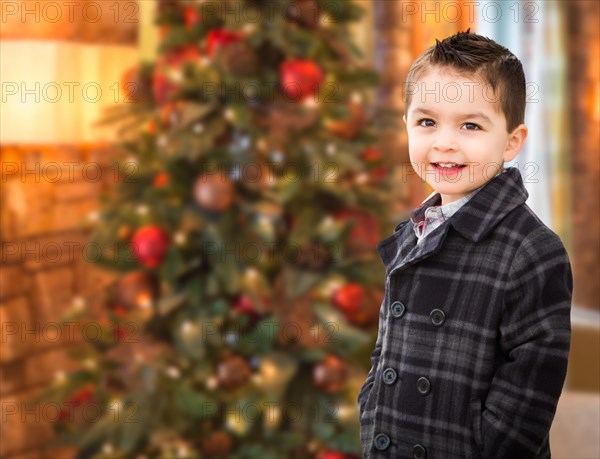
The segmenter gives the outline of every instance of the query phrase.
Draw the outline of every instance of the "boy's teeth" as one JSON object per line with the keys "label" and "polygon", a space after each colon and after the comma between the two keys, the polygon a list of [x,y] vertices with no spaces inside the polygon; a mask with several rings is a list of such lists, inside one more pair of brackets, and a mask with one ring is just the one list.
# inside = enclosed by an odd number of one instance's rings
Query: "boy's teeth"
{"label": "boy's teeth", "polygon": [[451,167],[455,167],[458,165],[454,163],[435,163],[437,166],[451,168]]}

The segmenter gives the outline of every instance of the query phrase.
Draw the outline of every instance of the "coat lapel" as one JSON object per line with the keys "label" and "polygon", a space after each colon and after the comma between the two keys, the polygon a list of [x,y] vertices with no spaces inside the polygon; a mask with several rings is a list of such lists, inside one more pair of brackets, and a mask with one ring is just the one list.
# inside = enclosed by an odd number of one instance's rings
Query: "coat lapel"
{"label": "coat lapel", "polygon": [[[412,222],[410,218],[398,224],[392,235],[378,243],[376,247],[389,275],[397,269],[404,268],[425,258],[439,251],[451,226],[466,238],[474,242],[480,241],[509,213],[515,208],[525,203],[528,197],[528,193],[524,186],[520,172],[517,167],[511,167],[489,181],[463,206],[447,221],[428,234],[423,242],[418,245]],[[423,213],[430,206],[439,204],[439,194],[427,199],[417,211],[415,215]]]}

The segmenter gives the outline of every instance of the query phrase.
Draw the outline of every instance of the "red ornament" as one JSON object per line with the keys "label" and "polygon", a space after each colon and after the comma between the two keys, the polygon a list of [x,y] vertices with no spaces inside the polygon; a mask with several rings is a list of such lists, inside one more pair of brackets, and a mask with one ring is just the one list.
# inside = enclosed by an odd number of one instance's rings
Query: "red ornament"
{"label": "red ornament", "polygon": [[[368,147],[362,152],[361,156],[363,160],[372,165],[376,166],[382,163],[383,159],[383,155],[380,150],[372,147]],[[381,166],[373,168],[370,172],[371,177],[377,180],[383,179],[387,176],[388,170],[385,165],[381,165]]]}
{"label": "red ornament", "polygon": [[350,252],[360,254],[370,252],[374,250],[376,245],[381,238],[381,230],[378,218],[374,215],[368,212],[358,209],[348,209],[337,212],[334,216],[338,221],[347,222],[352,222],[353,226],[348,236],[347,243],[347,247]]}
{"label": "red ornament", "polygon": [[378,320],[379,314],[379,308],[384,295],[380,290],[373,288],[365,288],[361,285],[356,283],[349,283],[334,292],[332,296],[332,303],[344,313],[349,322],[357,325],[364,326],[368,325]]}
{"label": "red ornament", "polygon": [[219,47],[225,46],[229,44],[238,42],[243,40],[243,36],[240,32],[236,31],[229,31],[225,29],[213,29],[208,33],[207,38],[206,51],[207,55],[213,57]]}
{"label": "red ornament", "polygon": [[364,160],[368,162],[378,162],[382,160],[383,159],[383,155],[378,149],[371,147],[367,147],[362,153],[361,155]]}
{"label": "red ornament", "polygon": [[197,8],[193,7],[186,7],[183,11],[184,17],[185,29],[190,30],[195,26],[201,22],[201,15]]}
{"label": "red ornament", "polygon": [[91,384],[87,384],[77,391],[70,397],[69,402],[74,406],[78,406],[91,403],[95,401],[94,392],[95,394],[95,386]]}
{"label": "red ornament", "polygon": [[175,50],[163,56],[165,62],[170,65],[178,67],[183,65],[187,61],[196,61],[201,57],[201,53],[199,48],[195,45],[186,45]]}
{"label": "red ornament", "polygon": [[320,86],[324,79],[324,73],[317,63],[309,59],[293,59],[282,62],[280,69],[280,81],[281,89],[288,98],[294,101],[302,101],[317,93]]}
{"label": "red ornament", "polygon": [[96,388],[93,384],[89,383],[73,393],[66,402],[69,408],[62,408],[59,413],[58,421],[63,423],[75,421],[74,414],[72,408],[97,402],[95,395]]}
{"label": "red ornament", "polygon": [[146,267],[155,268],[160,265],[166,253],[169,243],[167,234],[161,229],[154,225],[148,225],[137,230],[133,236],[131,241],[133,254],[139,262]]}
{"label": "red ornament", "polygon": [[361,284],[351,282],[336,290],[334,293],[332,298],[334,305],[346,313],[352,313],[358,310],[364,302],[365,298],[365,291]]}
{"label": "red ornament", "polygon": [[235,310],[244,313],[248,313],[252,315],[257,315],[257,311],[255,306],[248,295],[242,294],[238,299],[234,307]]}
{"label": "red ornament", "polygon": [[250,296],[243,294],[238,297],[238,298],[234,306],[234,310],[249,315],[252,321],[254,321],[259,318],[261,314],[269,312],[268,299],[265,295],[261,297],[262,303],[267,307],[258,306],[254,303]]}
{"label": "red ornament", "polygon": [[327,450],[322,452],[318,455],[318,459],[351,459],[354,457],[338,451],[335,451]]}
{"label": "red ornament", "polygon": [[156,104],[161,105],[165,103],[173,92],[174,92],[178,89],[177,85],[173,84],[159,71],[155,71],[153,77],[153,96]]}
{"label": "red ornament", "polygon": [[154,186],[159,188],[165,186],[169,184],[170,178],[168,174],[164,172],[159,172],[155,177],[153,183]]}

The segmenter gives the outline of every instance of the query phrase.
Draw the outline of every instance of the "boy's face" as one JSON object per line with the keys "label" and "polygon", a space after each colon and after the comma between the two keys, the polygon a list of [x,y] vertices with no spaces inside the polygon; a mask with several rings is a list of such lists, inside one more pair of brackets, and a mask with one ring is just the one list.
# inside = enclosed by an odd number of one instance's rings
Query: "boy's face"
{"label": "boy's face", "polygon": [[[503,163],[510,161],[518,154],[527,135],[527,128],[523,123],[508,134],[506,119],[497,102],[492,90],[477,79],[470,79],[460,76],[452,71],[441,71],[439,67],[433,67],[416,82],[407,116],[403,118],[407,126],[410,161],[417,174],[442,196],[442,205],[455,201],[492,179],[503,167]],[[463,166],[460,168],[442,169],[437,163],[453,163]]]}

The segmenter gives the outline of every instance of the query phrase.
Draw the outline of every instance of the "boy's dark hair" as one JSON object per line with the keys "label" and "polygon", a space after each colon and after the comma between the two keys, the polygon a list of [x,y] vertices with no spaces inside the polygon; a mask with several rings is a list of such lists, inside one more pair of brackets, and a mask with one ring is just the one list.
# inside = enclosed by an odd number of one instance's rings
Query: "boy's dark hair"
{"label": "boy's dark hair", "polygon": [[507,121],[507,129],[509,133],[520,124],[524,122],[526,99],[526,86],[524,72],[521,63],[518,58],[505,47],[484,36],[470,33],[470,28],[465,32],[459,32],[441,41],[436,40],[436,44],[423,52],[412,65],[408,74],[405,89],[405,114],[407,114],[412,97],[412,91],[408,88],[414,88],[415,84],[424,73],[435,66],[447,69],[469,77],[478,77],[493,89],[493,95],[488,96],[491,100],[498,101]]}

